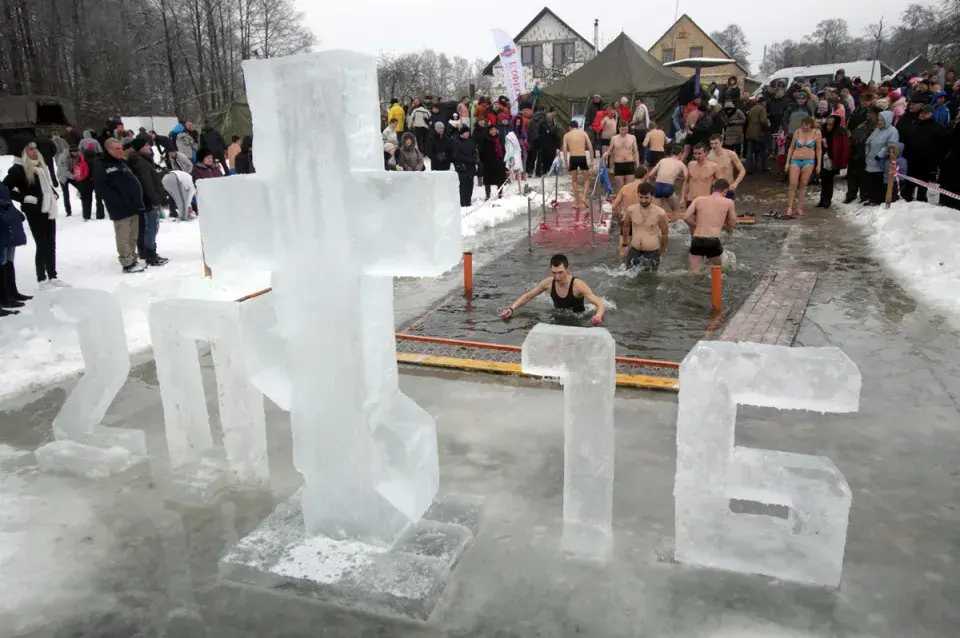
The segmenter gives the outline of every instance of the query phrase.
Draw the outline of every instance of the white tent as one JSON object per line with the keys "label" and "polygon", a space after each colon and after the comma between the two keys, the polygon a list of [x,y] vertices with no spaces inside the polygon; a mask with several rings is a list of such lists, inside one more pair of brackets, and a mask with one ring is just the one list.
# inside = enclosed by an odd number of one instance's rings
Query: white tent
{"label": "white tent", "polygon": [[148,131],[156,131],[158,134],[165,135],[178,123],[177,117],[163,116],[121,116],[121,120],[125,128],[129,130],[137,131],[140,127],[144,127]]}

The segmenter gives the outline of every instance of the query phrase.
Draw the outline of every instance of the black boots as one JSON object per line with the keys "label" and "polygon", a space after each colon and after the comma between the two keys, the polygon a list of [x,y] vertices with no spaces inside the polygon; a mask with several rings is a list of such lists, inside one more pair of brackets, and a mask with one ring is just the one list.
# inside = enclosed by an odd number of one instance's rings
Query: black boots
{"label": "black boots", "polygon": [[32,297],[21,295],[17,290],[15,278],[14,263],[11,261],[0,267],[0,317],[18,313],[10,309],[21,308],[26,304],[22,303]]}

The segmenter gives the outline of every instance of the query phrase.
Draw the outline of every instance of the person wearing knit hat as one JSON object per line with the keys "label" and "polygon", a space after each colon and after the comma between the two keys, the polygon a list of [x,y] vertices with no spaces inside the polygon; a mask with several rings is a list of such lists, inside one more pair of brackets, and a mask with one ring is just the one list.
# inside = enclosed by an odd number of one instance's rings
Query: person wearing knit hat
{"label": "person wearing knit hat", "polygon": [[130,141],[130,146],[134,151],[138,152],[142,152],[143,148],[149,145],[148,140],[143,137],[137,136]]}

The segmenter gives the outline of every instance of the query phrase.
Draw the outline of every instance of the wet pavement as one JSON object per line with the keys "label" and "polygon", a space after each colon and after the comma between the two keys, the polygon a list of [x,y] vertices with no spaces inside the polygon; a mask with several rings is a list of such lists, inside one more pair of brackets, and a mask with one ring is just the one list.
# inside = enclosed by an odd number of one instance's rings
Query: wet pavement
{"label": "wet pavement", "polygon": [[[135,476],[97,482],[39,473],[29,465],[2,472],[3,570],[0,587],[0,635],[41,638],[325,636],[628,637],[952,637],[960,624],[960,388],[959,335],[944,318],[902,290],[866,252],[864,238],[833,211],[816,212],[786,228],[770,267],[817,271],[819,278],[795,345],[841,347],[859,366],[864,381],[858,414],[824,415],[741,407],[737,444],[828,456],[845,475],[853,493],[843,578],[839,591],[799,587],[767,578],[690,569],[657,560],[672,545],[676,396],[618,390],[616,405],[617,443],[613,559],[603,566],[570,560],[558,551],[561,527],[563,453],[561,392],[555,385],[406,369],[400,387],[438,420],[442,491],[476,493],[486,496],[485,519],[428,624],[379,618],[253,590],[239,592],[218,586],[216,559],[298,487],[299,475],[292,469],[289,418],[269,403],[267,419],[272,483],[268,493],[234,495],[211,507],[185,508],[162,499],[165,446],[155,370],[151,363],[137,368],[111,408],[105,424],[143,428],[147,433],[153,466]],[[28,450],[50,438],[50,421],[64,400],[65,389],[58,387],[0,408],[0,442]],[[210,360],[204,357],[203,372],[214,423],[216,388]]]}

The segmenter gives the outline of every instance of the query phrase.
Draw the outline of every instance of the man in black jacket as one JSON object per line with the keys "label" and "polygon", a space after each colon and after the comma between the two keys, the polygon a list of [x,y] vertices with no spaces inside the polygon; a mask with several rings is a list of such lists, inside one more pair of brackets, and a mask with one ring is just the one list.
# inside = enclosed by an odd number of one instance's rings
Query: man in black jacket
{"label": "man in black jacket", "polygon": [[[903,116],[897,126],[901,141],[904,145],[903,157],[907,160],[907,175],[926,182],[932,181],[940,158],[940,145],[944,130],[932,118],[932,106],[923,105],[914,113],[908,113]],[[907,180],[901,182],[901,194],[904,200],[913,202],[915,190],[917,201],[927,202],[927,188],[918,186]],[[911,102],[911,112],[915,103]]]}
{"label": "man in black jacket", "polygon": [[94,162],[94,187],[105,203],[109,217],[113,220],[118,257],[125,273],[143,272],[145,265],[137,260],[137,242],[139,227],[139,219],[143,206],[143,195],[139,182],[127,164],[120,140],[109,138],[104,142],[105,154]]}
{"label": "man in black jacket", "polygon": [[199,142],[200,148],[208,150],[213,155],[214,159],[220,163],[223,170],[224,175],[229,175],[229,168],[225,160],[225,154],[227,146],[221,133],[212,126],[211,122],[207,119],[204,123]]}
{"label": "man in black jacket", "polygon": [[473,184],[473,179],[476,172],[476,165],[478,160],[477,147],[471,136],[470,130],[467,126],[463,126],[460,131],[459,138],[454,141],[452,152],[452,157],[454,168],[458,175],[459,181],[460,205],[463,207],[470,206],[472,200]]}
{"label": "man in black jacket", "polygon": [[131,150],[128,154],[128,165],[138,180],[142,190],[143,213],[141,219],[143,226],[138,237],[138,247],[140,254],[149,266],[161,266],[167,263],[167,259],[157,255],[156,240],[159,228],[159,217],[166,192],[162,185],[161,178],[153,161],[152,149],[146,139],[137,136],[131,144]]}

